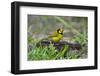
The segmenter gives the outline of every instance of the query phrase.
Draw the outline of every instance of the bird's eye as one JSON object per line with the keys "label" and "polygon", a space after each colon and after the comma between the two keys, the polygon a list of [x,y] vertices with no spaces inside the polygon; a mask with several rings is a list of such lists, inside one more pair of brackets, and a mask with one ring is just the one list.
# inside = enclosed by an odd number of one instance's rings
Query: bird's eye
{"label": "bird's eye", "polygon": [[60,30],[61,29],[57,29],[58,34]]}

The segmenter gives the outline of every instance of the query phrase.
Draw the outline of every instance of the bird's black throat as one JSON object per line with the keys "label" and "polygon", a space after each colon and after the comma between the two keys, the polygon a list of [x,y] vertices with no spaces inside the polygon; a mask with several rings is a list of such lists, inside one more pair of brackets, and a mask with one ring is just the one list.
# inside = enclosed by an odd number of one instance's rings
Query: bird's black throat
{"label": "bird's black throat", "polygon": [[58,33],[62,35],[64,34],[62,33]]}

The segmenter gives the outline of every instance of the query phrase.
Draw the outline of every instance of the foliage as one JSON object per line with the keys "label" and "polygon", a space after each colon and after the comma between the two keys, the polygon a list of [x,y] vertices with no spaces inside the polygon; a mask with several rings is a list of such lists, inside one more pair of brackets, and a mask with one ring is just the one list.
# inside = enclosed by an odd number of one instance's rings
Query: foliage
{"label": "foliage", "polygon": [[88,41],[87,39],[87,35],[84,31],[84,33],[82,33],[78,35],[77,35],[71,39],[73,40],[71,41],[75,42],[80,43],[82,47],[83,46],[86,45]]}
{"label": "foliage", "polygon": [[[88,45],[87,34],[85,32],[83,33],[79,33],[81,34],[77,35],[71,39],[72,41],[77,43],[81,44],[81,48],[79,54],[80,58],[85,58],[87,57],[87,45],[88,47],[87,43]],[[83,56],[84,54],[84,57]]]}
{"label": "foliage", "polygon": [[64,59],[65,55],[65,51],[66,53],[69,49],[69,47],[68,46],[64,46],[60,52],[57,52],[56,48],[52,45],[54,44],[49,44],[51,45],[47,46],[33,47],[32,49],[28,54],[28,60],[51,60]]}

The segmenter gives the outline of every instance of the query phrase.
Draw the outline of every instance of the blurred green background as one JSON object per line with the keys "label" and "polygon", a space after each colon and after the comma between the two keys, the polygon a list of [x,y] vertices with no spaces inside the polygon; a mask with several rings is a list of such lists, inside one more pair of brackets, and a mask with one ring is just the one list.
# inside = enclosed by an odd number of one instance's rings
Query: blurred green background
{"label": "blurred green background", "polygon": [[[88,35],[87,37],[88,33],[87,31],[88,27],[88,18],[86,17],[82,17],[66,16],[54,16],[38,15],[28,15],[28,34],[27,32],[28,36],[28,60],[49,60],[66,59],[81,59],[79,58],[83,59],[88,57],[87,56],[88,50],[87,51]],[[73,43],[78,43],[83,47],[79,50],[68,49],[70,48],[67,45],[61,48],[63,49],[59,52],[57,52],[57,49],[52,45],[54,44],[50,44],[50,46],[42,47],[43,46],[38,47],[36,46],[37,42],[43,38],[47,37],[50,33],[51,34],[59,28],[64,28],[64,36],[62,40],[65,41]]]}

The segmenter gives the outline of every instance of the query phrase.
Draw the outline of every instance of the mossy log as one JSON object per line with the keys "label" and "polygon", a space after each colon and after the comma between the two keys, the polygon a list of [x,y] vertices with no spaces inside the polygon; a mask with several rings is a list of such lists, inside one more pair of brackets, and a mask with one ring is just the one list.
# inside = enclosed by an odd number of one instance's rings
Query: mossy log
{"label": "mossy log", "polygon": [[42,46],[49,46],[51,42],[54,46],[55,47],[59,50],[65,45],[68,45],[71,49],[76,50],[80,50],[81,49],[81,45],[78,43],[76,43],[72,42],[74,43],[64,41],[56,42],[57,43],[50,41],[42,41],[38,43],[37,42],[37,47]]}

